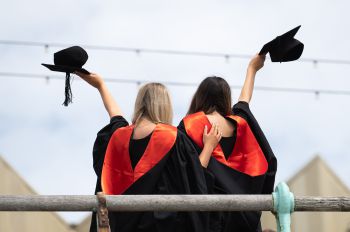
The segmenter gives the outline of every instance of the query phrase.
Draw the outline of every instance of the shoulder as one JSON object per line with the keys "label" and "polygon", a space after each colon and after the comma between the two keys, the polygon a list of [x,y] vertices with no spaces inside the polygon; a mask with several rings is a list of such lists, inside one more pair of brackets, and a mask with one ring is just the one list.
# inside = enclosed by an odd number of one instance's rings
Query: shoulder
{"label": "shoulder", "polygon": [[240,101],[234,105],[232,109],[233,116],[234,115],[235,115],[243,117],[245,119],[247,119],[253,116],[249,106],[249,103],[244,101]]}
{"label": "shoulder", "polygon": [[205,125],[210,124],[207,117],[204,113],[204,112],[201,111],[196,113],[185,116],[179,126],[183,126],[184,130],[185,130],[188,132],[187,130],[196,130],[200,128],[204,128]]}
{"label": "shoulder", "polygon": [[111,124],[116,127],[124,127],[129,125],[128,121],[122,116],[118,115],[119,116],[113,116],[110,120],[110,124]]}
{"label": "shoulder", "polygon": [[205,117],[205,115],[203,111],[201,111],[191,114],[185,116],[182,121],[195,120]]}
{"label": "shoulder", "polygon": [[234,105],[232,109],[233,111],[236,110],[250,110],[249,103],[244,101],[240,101],[238,102]]}
{"label": "shoulder", "polygon": [[178,155],[180,155],[183,157],[194,157],[198,158],[198,154],[197,151],[194,146],[192,141],[191,140],[185,133],[178,129],[176,139],[174,146],[175,150],[177,151]]}
{"label": "shoulder", "polygon": [[154,140],[159,146],[163,146],[165,143],[170,144],[173,146],[175,143],[177,139],[178,134],[178,130],[177,128],[173,126],[168,124],[158,123],[152,133],[151,140]]}
{"label": "shoulder", "polygon": [[108,138],[109,137],[118,129],[122,127],[125,127],[129,125],[125,118],[121,116],[115,116],[110,119],[110,123],[105,126],[97,133],[97,137],[104,137]]}
{"label": "shoulder", "polygon": [[156,125],[155,131],[158,133],[160,133],[166,136],[174,136],[176,137],[178,129],[175,127],[171,125],[167,124],[160,123]]}

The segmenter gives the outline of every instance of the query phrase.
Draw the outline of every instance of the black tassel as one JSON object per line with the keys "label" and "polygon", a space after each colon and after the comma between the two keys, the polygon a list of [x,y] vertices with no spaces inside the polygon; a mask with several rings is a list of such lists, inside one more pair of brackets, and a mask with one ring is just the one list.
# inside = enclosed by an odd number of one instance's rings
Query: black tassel
{"label": "black tassel", "polygon": [[68,106],[68,104],[72,103],[72,93],[70,83],[70,73],[68,72],[66,73],[65,88],[65,99],[63,104],[64,106]]}

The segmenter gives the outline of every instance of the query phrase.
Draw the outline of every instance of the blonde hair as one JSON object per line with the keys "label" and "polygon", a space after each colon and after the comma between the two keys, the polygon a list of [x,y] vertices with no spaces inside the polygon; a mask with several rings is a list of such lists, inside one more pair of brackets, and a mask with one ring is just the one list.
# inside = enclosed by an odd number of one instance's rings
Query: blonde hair
{"label": "blonde hair", "polygon": [[172,106],[169,94],[167,88],[163,84],[159,83],[149,83],[142,86],[139,91],[136,99],[133,118],[132,121],[133,124],[137,124],[142,117],[144,117],[154,123],[160,123],[171,124],[173,116]]}

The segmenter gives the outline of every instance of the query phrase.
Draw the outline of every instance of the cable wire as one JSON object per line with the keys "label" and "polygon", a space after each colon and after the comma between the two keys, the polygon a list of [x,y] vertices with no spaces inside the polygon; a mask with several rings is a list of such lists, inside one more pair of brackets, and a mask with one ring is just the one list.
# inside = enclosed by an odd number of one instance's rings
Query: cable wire
{"label": "cable wire", "polygon": [[[254,89],[259,91],[278,92],[301,93],[314,94],[318,95],[322,94],[335,95],[346,95],[350,96],[350,90],[342,90],[320,89],[294,88],[278,87],[260,86],[255,86]],[[0,77],[8,78],[13,77],[17,78],[40,79],[44,79],[48,80],[53,79],[59,79],[64,80],[64,76],[54,75],[34,74],[26,73],[4,72],[0,72]],[[119,83],[127,83],[139,85],[143,83],[154,82],[154,80],[133,79],[113,78],[104,78],[104,82]],[[156,81],[162,83],[168,86],[187,86],[194,87],[199,85],[199,83],[191,82],[182,82],[160,81]],[[231,88],[236,89],[241,89],[243,86],[235,85],[230,85]]]}
{"label": "cable wire", "polygon": [[[125,52],[133,52],[138,54],[143,53],[163,54],[170,55],[198,56],[205,57],[214,57],[223,58],[226,60],[233,58],[246,59],[250,59],[253,55],[244,54],[232,53],[198,52],[200,51],[185,51],[165,49],[154,49],[140,48],[124,47],[112,46],[90,45],[86,44],[81,46],[87,49],[96,50],[114,51]],[[0,44],[6,45],[25,46],[31,46],[44,47],[46,50],[50,47],[66,47],[73,46],[73,44],[59,43],[36,42],[32,41],[3,40],[0,40]],[[307,62],[316,64],[321,63],[335,64],[344,65],[350,65],[350,60],[331,59],[317,58],[301,58],[297,61],[303,62]]]}

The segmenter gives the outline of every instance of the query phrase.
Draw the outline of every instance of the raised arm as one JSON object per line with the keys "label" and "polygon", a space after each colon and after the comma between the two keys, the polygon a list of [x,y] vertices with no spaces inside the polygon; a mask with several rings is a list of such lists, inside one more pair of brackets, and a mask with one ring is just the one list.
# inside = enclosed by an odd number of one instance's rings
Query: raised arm
{"label": "raised arm", "polygon": [[122,116],[122,113],[120,108],[114,99],[106,85],[102,78],[102,77],[97,74],[94,73],[86,74],[80,72],[76,72],[75,74],[82,78],[85,81],[98,90],[100,94],[105,107],[110,117],[111,118],[118,115]]}
{"label": "raised arm", "polygon": [[254,86],[256,72],[261,69],[264,65],[265,57],[265,55],[255,55],[251,60],[249,64],[247,69],[246,78],[240,94],[239,101],[243,101],[249,103],[252,97]]}

